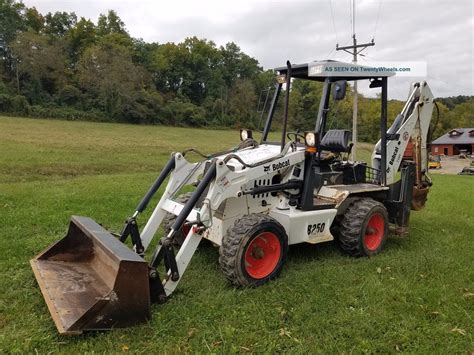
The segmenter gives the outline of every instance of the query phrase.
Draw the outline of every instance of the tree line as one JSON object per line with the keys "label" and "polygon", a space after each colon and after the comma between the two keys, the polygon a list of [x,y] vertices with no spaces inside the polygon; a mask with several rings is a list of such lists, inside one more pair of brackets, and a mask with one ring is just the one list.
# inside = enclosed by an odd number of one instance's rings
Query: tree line
{"label": "tree line", "polygon": [[[261,124],[262,110],[269,109],[264,104],[265,90],[274,85],[275,76],[272,70],[264,70],[257,60],[246,54],[233,41],[219,47],[211,40],[189,37],[179,43],[148,43],[129,34],[124,23],[113,9],[99,16],[96,22],[67,12],[41,14],[34,7],[30,8],[15,0],[0,0],[0,112],[35,117],[175,125],[180,126],[249,127],[258,129]],[[291,90],[289,126],[302,130],[312,127],[321,94],[320,83],[296,81]],[[440,104],[443,115],[451,115],[448,120],[440,120],[438,130],[460,126],[472,121],[472,97],[460,100],[450,100]],[[370,141],[377,140],[379,109],[378,101],[360,96],[360,139]],[[350,127],[352,103],[350,94],[345,100],[339,101],[331,112],[331,124],[339,128]],[[394,118],[404,104],[394,100],[389,106],[389,117]],[[276,121],[280,117],[282,110],[278,110]]]}

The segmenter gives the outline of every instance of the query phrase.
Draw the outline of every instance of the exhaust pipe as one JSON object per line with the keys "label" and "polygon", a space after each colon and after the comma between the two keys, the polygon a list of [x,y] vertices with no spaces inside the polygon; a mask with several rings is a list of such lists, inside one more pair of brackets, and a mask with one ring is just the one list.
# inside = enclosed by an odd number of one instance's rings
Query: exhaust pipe
{"label": "exhaust pipe", "polygon": [[118,327],[125,327],[142,322],[150,318],[150,303],[149,270],[147,262],[93,220],[86,217],[72,216],[67,235],[30,261],[34,273],[52,317],[60,334],[80,334],[84,331],[93,330],[103,330]]}

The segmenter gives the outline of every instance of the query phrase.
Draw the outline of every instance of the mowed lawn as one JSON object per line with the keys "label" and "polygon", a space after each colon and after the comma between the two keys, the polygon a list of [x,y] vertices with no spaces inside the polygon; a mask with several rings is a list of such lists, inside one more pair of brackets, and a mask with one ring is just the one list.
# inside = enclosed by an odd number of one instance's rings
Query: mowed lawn
{"label": "mowed lawn", "polygon": [[[389,237],[384,253],[375,257],[354,259],[341,254],[334,243],[292,246],[280,279],[257,289],[236,289],[230,286],[219,269],[217,249],[205,247],[198,250],[174,295],[166,304],[152,306],[152,318],[148,323],[127,329],[90,333],[77,337],[62,337],[58,335],[29,265],[30,258],[64,235],[71,214],[90,216],[110,229],[118,230],[127,216],[131,213],[172,152],[193,146],[208,154],[238,144],[238,132],[200,129],[41,120],[0,117],[0,311],[0,353],[17,352],[40,353],[59,352],[71,354],[82,352],[96,353],[129,351],[146,353],[191,351],[214,352],[291,352],[346,353],[354,352],[471,353],[474,349],[474,176],[436,176],[426,209],[412,213],[409,236],[405,238]],[[366,145],[359,155],[368,159],[370,146]]]}

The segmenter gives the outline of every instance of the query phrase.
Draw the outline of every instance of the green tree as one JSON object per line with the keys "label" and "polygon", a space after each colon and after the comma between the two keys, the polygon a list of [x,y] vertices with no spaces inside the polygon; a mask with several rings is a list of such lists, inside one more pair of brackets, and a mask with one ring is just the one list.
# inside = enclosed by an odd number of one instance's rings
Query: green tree
{"label": "green tree", "polygon": [[256,96],[254,87],[251,81],[247,79],[238,79],[230,89],[229,104],[229,115],[231,116],[236,127],[255,127],[256,123]]}
{"label": "green tree", "polygon": [[99,107],[114,120],[126,120],[126,110],[131,110],[139,92],[147,87],[148,81],[146,73],[141,67],[137,66],[132,62],[131,55],[125,47],[110,43],[101,42],[101,45],[95,45],[86,49],[81,57],[78,68],[78,79],[81,88],[88,93],[91,104]]}
{"label": "green tree", "polygon": [[12,44],[11,49],[18,61],[18,71],[23,83],[23,90],[29,99],[33,102],[38,103],[43,98],[42,91],[46,94],[53,95],[67,80],[67,61],[64,48],[65,46],[64,42],[58,40],[53,41],[44,36],[31,31],[20,33]]}
{"label": "green tree", "polygon": [[12,0],[0,0],[0,45],[2,48],[6,48],[10,42],[14,39],[17,33],[25,29],[25,24],[23,15],[25,10],[25,7],[23,3]]}
{"label": "green tree", "polygon": [[[322,83],[314,81],[304,80],[293,80],[291,87],[289,114],[289,127],[292,129],[302,131],[314,129],[316,119],[319,107],[320,100],[322,93]],[[282,91],[282,99],[284,95]],[[294,99],[295,103],[292,102]]]}
{"label": "green tree", "polygon": [[35,7],[31,7],[33,8],[27,8],[25,12],[25,22],[26,28],[38,33],[42,31],[44,27],[45,22],[45,18],[39,13]]}
{"label": "green tree", "polygon": [[258,61],[242,52],[239,46],[232,42],[220,47],[220,52],[222,59],[222,63],[221,65],[223,78],[225,81],[228,87],[231,87],[235,80],[239,79],[252,79],[256,77],[259,72],[261,72],[262,68],[258,66]]}
{"label": "green tree", "polygon": [[150,68],[156,89],[166,93],[170,93],[177,94],[182,85],[183,79],[186,74],[186,65],[188,52],[185,48],[174,43],[166,43],[155,49],[152,55],[152,63],[150,64]]}
{"label": "green tree", "polygon": [[[131,122],[163,123],[179,125],[257,126],[260,115],[256,113],[258,99],[262,91],[275,86],[275,73],[271,70],[264,71],[256,59],[244,53],[236,43],[231,42],[219,47],[212,41],[192,36],[179,43],[149,43],[130,36],[123,22],[114,10],[100,15],[96,25],[90,19],[78,18],[74,12],[56,12],[43,15],[33,7],[28,7],[18,0],[0,0],[0,110],[42,116],[103,118]],[[306,130],[313,129],[317,115],[323,86],[320,82],[296,80],[291,85],[289,119],[290,129]],[[440,118],[434,132],[435,137],[454,127],[473,127],[474,97],[462,96],[439,98]],[[379,138],[380,104],[378,100],[359,95],[359,140],[374,142]],[[349,86],[347,97],[339,101],[330,100],[327,129],[336,128],[350,129],[352,125],[352,97]],[[388,106],[389,124],[402,109],[404,103],[393,99]],[[285,93],[283,89],[274,118],[274,128],[278,129],[281,124]]]}
{"label": "green tree", "polygon": [[215,95],[219,90],[218,84],[219,80],[220,72],[216,70],[219,64],[220,58],[214,42],[203,39],[199,39],[196,37],[186,38],[181,45],[187,51],[187,55],[184,56],[185,60],[184,66],[185,70],[181,87],[182,93],[194,103],[199,105],[202,104],[210,90]]}
{"label": "green tree", "polygon": [[472,98],[470,101],[466,101],[455,106],[453,110],[450,113],[453,123],[453,125],[457,125],[459,127],[474,127],[474,101]]}
{"label": "green tree", "polygon": [[69,51],[72,62],[74,64],[77,62],[80,56],[86,48],[92,45],[96,42],[96,30],[95,26],[92,21],[82,18],[77,22],[75,26],[71,28],[68,32],[67,37],[69,44]]}
{"label": "green tree", "polygon": [[205,112],[203,108],[193,104],[188,100],[181,98],[176,98],[170,101],[169,101],[164,110],[164,115],[166,120],[165,123],[173,125],[203,126],[208,123],[205,118]]}
{"label": "green tree", "polygon": [[97,32],[99,36],[102,36],[114,33],[127,34],[124,23],[117,14],[114,10],[109,10],[107,15],[101,14],[99,17],[97,27]]}
{"label": "green tree", "polygon": [[69,13],[65,12],[57,12],[53,13],[49,12],[45,17],[45,33],[55,36],[61,37],[65,35],[76,25],[77,21],[77,15],[73,12]]}
{"label": "green tree", "polygon": [[9,81],[14,81],[17,93],[19,93],[20,87],[19,75],[17,63],[17,59],[11,51],[10,46],[17,34],[18,33],[26,28],[24,20],[24,15],[25,7],[23,3],[12,0],[0,0],[0,59],[3,65],[2,71],[3,73],[2,77]]}

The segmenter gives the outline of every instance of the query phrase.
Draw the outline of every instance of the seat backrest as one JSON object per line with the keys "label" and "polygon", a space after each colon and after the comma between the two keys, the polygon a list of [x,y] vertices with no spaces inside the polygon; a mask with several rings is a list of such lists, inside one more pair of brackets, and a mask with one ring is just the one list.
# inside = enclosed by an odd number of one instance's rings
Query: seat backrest
{"label": "seat backrest", "polygon": [[321,149],[333,152],[341,153],[342,152],[350,152],[352,145],[350,142],[352,136],[351,131],[347,130],[338,130],[332,129],[327,131],[323,138],[321,142]]}

